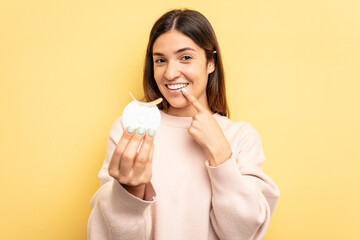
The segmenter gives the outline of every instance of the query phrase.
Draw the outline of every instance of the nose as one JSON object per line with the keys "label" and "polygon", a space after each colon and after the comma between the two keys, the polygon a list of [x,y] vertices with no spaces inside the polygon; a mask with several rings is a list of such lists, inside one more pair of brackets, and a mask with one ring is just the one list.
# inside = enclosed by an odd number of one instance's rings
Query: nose
{"label": "nose", "polygon": [[169,61],[166,67],[164,75],[167,80],[174,80],[178,77],[180,76],[180,70],[175,62]]}

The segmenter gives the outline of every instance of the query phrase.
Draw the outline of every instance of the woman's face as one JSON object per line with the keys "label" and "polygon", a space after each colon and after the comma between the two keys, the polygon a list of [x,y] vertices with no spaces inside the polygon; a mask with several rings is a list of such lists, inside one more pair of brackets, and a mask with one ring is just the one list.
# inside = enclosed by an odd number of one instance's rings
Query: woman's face
{"label": "woman's face", "polygon": [[191,39],[177,30],[172,30],[161,35],[156,39],[153,45],[154,77],[159,89],[162,94],[170,104],[169,112],[167,113],[178,116],[194,116],[197,112],[182,94],[180,89],[184,88],[197,99],[205,108],[209,109],[206,93],[206,88],[209,74],[214,71],[215,68],[213,59],[208,61],[206,60],[205,51],[200,47]]}

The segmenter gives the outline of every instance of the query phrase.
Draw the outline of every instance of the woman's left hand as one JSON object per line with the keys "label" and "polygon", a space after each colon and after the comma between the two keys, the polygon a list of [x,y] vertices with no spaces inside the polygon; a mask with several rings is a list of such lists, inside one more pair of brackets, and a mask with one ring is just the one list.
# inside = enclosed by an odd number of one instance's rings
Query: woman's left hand
{"label": "woman's left hand", "polygon": [[193,116],[193,120],[191,125],[188,130],[189,133],[194,139],[197,142],[207,150],[210,156],[210,160],[209,162],[210,166],[216,166],[220,165],[230,158],[232,154],[231,146],[224,135],[222,130],[216,120],[212,115],[212,113],[202,106],[200,102],[193,96],[187,92],[183,92],[183,94],[187,100],[191,103],[198,113]]}

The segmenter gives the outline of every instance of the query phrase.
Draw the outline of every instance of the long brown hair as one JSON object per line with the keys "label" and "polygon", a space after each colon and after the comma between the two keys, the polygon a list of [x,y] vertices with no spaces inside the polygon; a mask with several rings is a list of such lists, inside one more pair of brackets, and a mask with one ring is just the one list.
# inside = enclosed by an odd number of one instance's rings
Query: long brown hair
{"label": "long brown hair", "polygon": [[145,99],[148,101],[152,101],[160,97],[164,98],[163,102],[159,104],[159,108],[167,111],[169,104],[162,95],[158,87],[154,78],[153,53],[153,45],[156,39],[162,34],[172,30],[176,30],[189,37],[199,46],[204,49],[207,61],[213,58],[215,63],[215,70],[209,74],[206,90],[209,106],[212,112],[225,116],[229,116],[229,111],[226,99],[225,82],[224,70],[223,67],[220,50],[215,33],[209,21],[200,13],[193,10],[183,9],[176,9],[168,12],[161,16],[154,24],[150,34],[145,60],[143,79],[143,87],[145,95]]}

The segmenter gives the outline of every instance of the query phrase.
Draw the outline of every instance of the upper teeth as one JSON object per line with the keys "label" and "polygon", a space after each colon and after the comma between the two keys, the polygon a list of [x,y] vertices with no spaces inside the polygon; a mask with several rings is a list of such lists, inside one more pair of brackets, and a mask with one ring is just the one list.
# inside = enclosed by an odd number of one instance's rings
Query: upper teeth
{"label": "upper teeth", "polygon": [[170,84],[172,85],[168,84],[167,87],[172,90],[174,90],[182,88],[188,85],[189,84]]}

